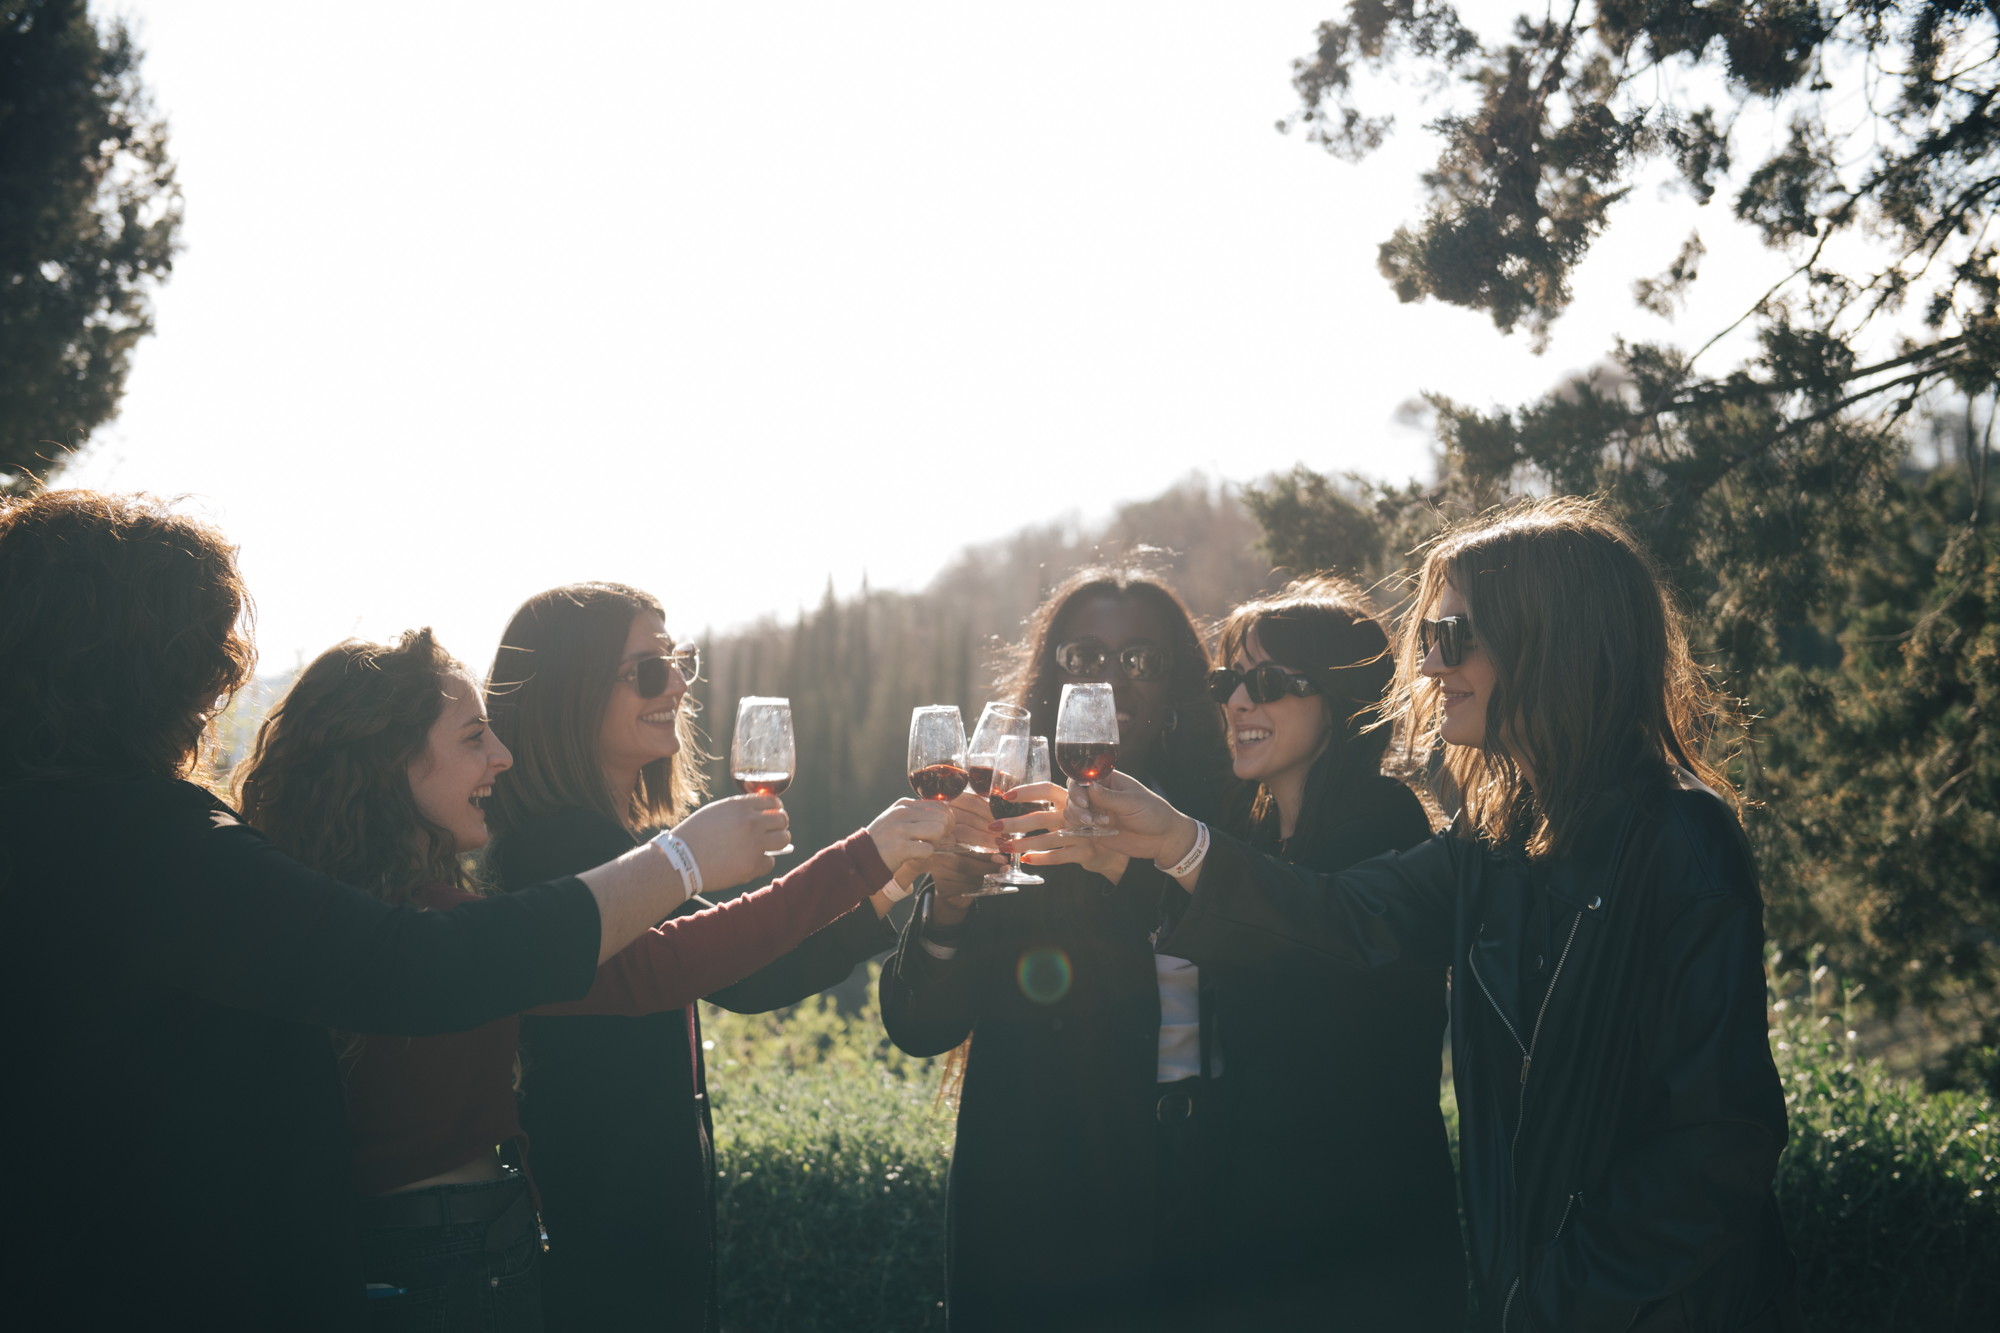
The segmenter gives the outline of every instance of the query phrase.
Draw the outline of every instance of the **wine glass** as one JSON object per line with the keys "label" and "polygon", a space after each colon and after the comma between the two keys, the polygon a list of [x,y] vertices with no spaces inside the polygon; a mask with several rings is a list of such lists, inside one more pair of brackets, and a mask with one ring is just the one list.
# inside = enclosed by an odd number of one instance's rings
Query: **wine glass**
{"label": "wine glass", "polygon": [[[1067,776],[1086,789],[1114,769],[1119,743],[1119,734],[1113,686],[1105,683],[1070,683],[1063,686],[1055,738],[1055,761]],[[1116,836],[1117,829],[1093,822],[1098,818],[1094,812],[1087,816],[1093,823],[1064,830],[1073,836]]]}
{"label": "wine glass", "polygon": [[969,780],[966,768],[966,741],[959,709],[950,705],[932,705],[913,708],[909,737],[908,774],[913,791],[921,798],[948,802],[965,790]]}
{"label": "wine glass", "polygon": [[731,752],[731,775],[742,792],[774,796],[781,795],[793,781],[796,769],[794,733],[789,699],[783,698],[748,696],[739,699]]}
{"label": "wine glass", "polygon": [[[1052,803],[1044,801],[1016,801],[1008,798],[1017,787],[1052,781],[1047,738],[1010,735],[1003,738],[997,751],[989,801],[995,819],[1007,819],[1051,808]],[[1006,871],[985,875],[980,896],[1016,892],[1018,886],[1042,884],[1045,880],[1022,869],[1014,835],[1003,835],[999,840],[1010,858]]]}
{"label": "wine glass", "polygon": [[[1027,737],[1030,715],[1028,710],[1011,704],[995,702],[985,706],[967,747],[967,767],[970,790],[982,798],[988,797],[995,779],[994,757],[1003,740],[1009,736]],[[990,854],[997,848],[968,846],[962,850]]]}

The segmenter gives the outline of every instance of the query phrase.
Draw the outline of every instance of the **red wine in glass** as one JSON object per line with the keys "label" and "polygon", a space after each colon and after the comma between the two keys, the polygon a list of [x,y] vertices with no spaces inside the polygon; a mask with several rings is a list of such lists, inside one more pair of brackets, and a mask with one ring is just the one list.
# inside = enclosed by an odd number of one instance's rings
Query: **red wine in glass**
{"label": "red wine in glass", "polygon": [[1057,763],[1066,775],[1080,783],[1092,783],[1112,772],[1115,767],[1118,745],[1114,742],[1060,742],[1056,744]]}
{"label": "red wine in glass", "polygon": [[741,792],[748,794],[776,796],[783,794],[791,784],[793,777],[792,773],[780,771],[739,772],[732,775]]}
{"label": "red wine in glass", "polygon": [[994,781],[994,767],[990,764],[971,763],[968,767],[969,786],[972,791],[983,798],[989,797]]}
{"label": "red wine in glass", "polygon": [[953,764],[929,764],[910,773],[910,783],[916,794],[923,799],[950,801],[966,789],[969,775],[965,769]]}

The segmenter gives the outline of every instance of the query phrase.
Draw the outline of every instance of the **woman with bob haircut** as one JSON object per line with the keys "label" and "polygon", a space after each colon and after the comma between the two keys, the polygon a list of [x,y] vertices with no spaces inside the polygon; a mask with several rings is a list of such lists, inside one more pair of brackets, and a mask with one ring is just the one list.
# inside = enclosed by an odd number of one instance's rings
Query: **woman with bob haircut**
{"label": "woman with bob haircut", "polygon": [[1445,768],[1464,801],[1451,830],[1410,851],[1375,858],[1330,876],[1284,863],[1180,813],[1132,778],[1107,778],[1086,799],[1122,830],[1113,847],[1170,868],[1185,891],[1158,946],[1210,967],[1375,969],[1410,962],[1454,967],[1450,999],[1463,1203],[1482,1330],[1751,1331],[1799,1328],[1794,1270],[1771,1184],[1787,1131],[1784,1098],[1767,1043],[1761,898],[1748,844],[1700,743],[1717,712],[1660,577],[1635,540],[1594,501],[1561,499],[1523,505],[1445,532],[1427,552],[1388,710],[1421,752],[1442,742]]}
{"label": "woman with bob haircut", "polygon": [[[1228,1060],[1221,1104],[1227,1157],[1199,1265],[1206,1290],[1180,1308],[1152,1312],[1146,1324],[1217,1328],[1384,1328],[1460,1333],[1465,1314],[1465,1278],[1450,1153],[1439,1102],[1440,1052],[1445,1022],[1444,967],[1407,962],[1370,971],[1201,965],[1212,991],[1216,1050]],[[1221,625],[1207,694],[1225,709],[1234,776],[1256,795],[1233,803],[1225,826],[1247,845],[1289,864],[1328,874],[1383,852],[1411,848],[1431,837],[1431,820],[1411,788],[1381,772],[1390,732],[1374,724],[1394,670],[1389,638],[1365,593],[1339,578],[1318,575],[1237,607]],[[1179,896],[1149,864],[1133,869],[1101,839],[1038,839],[1041,865],[1073,861],[1116,881],[1125,876]]]}
{"label": "woman with bob haircut", "polygon": [[[351,641],[329,650],[308,666],[265,721],[238,780],[244,818],[299,861],[369,889],[387,901],[448,913],[480,901],[461,860],[489,839],[481,804],[512,757],[489,727],[481,690],[468,672],[421,629],[390,645]],[[469,1031],[422,1038],[349,1037],[342,1064],[356,1187],[362,1195],[362,1245],[374,1328],[539,1333],[543,1327],[536,1200],[530,1174],[504,1167],[494,1145],[513,1145],[517,1161],[528,1162],[516,1108],[518,1020],[510,1016]],[[913,837],[940,836],[949,819],[938,807],[905,799],[866,829],[764,888],[707,911],[671,918],[604,963],[584,1000],[541,1006],[535,1013],[640,1015],[679,1008],[780,952],[873,892],[918,845]],[[704,883],[723,889],[769,870],[771,849],[785,842],[785,814],[762,798],[736,798],[709,805],[678,824],[676,832],[703,866]]]}
{"label": "woman with bob haircut", "polygon": [[575,876],[445,913],[391,904],[287,858],[197,782],[212,720],[253,669],[248,598],[224,535],[153,497],[68,490],[0,503],[0,889],[10,921],[0,953],[0,988],[16,1022],[9,1048],[9,1140],[17,1145],[5,1241],[12,1271],[29,1275],[71,1325],[129,1327],[185,1322],[209,1329],[361,1329],[366,1317],[342,1100],[328,1028],[411,1036],[466,1029],[541,1004],[584,997],[599,966],[688,896],[673,859],[648,846]]}
{"label": "woman with bob haircut", "polygon": [[[777,937],[667,1007],[624,1013],[543,1010],[520,1024],[526,1074],[520,1121],[534,1144],[534,1168],[555,1239],[545,1261],[547,1326],[558,1331],[627,1327],[716,1328],[719,1317],[715,1263],[714,1159],[696,998],[739,1012],[763,1012],[799,1002],[844,980],[856,964],[893,946],[896,936],[881,918],[896,900],[921,867],[898,859],[842,905],[853,908],[808,938]],[[514,755],[488,806],[496,830],[488,865],[499,888],[515,889],[621,853],[655,827],[676,821],[701,798],[702,773],[684,693],[698,675],[698,653],[668,635],[661,603],[640,590],[611,582],[553,588],[526,601],[506,626],[489,678],[493,733]],[[741,796],[715,804],[782,810],[775,796]],[[822,852],[785,878],[793,879],[855,841]],[[669,920],[668,930],[707,915]],[[696,897],[681,912],[708,908]]]}

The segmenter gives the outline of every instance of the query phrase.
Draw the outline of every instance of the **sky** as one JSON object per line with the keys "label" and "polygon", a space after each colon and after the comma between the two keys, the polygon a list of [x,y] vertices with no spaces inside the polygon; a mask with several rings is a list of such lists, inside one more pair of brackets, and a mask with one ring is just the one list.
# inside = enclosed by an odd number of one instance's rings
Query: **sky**
{"label": "sky", "polygon": [[[676,634],[720,630],[815,603],[826,586],[920,587],[962,547],[1069,513],[1091,520],[1197,471],[1238,485],[1297,464],[1394,480],[1431,475],[1431,438],[1400,409],[1425,389],[1477,404],[1519,404],[1602,357],[1616,336],[1700,343],[1783,269],[1725,214],[1651,181],[1633,195],[1577,276],[1578,299],[1543,356],[1472,311],[1400,303],[1375,268],[1376,245],[1423,212],[1418,175],[1436,153],[1413,92],[1376,90],[1400,115],[1398,134],[1363,166],[1346,164],[1273,124],[1294,107],[1289,72],[1336,1],[959,3],[401,3],[328,6],[144,0],[115,7],[137,31],[185,191],[185,250],[156,303],[158,333],[138,349],[122,410],[61,483],[183,494],[240,542],[266,670],[285,670],[351,633],[379,639],[422,623],[481,668],[512,609],[537,590],[581,578],[628,581],[661,596]],[[1664,269],[1696,225],[1711,251],[1691,306],[1673,325],[1633,307],[1631,282]],[[1460,10],[1491,36],[1518,6],[1477,1]]]}

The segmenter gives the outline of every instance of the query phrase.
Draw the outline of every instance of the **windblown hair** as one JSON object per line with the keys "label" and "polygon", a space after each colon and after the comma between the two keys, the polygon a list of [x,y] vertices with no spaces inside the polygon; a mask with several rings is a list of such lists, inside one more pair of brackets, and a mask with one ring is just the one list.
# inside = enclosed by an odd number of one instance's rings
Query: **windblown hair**
{"label": "windblown hair", "polygon": [[194,776],[203,765],[203,741],[210,723],[251,675],[256,659],[247,628],[253,613],[232,546],[218,529],[151,495],[62,490],[0,503],[0,786],[32,781]]}
{"label": "windblown hair", "polygon": [[1172,723],[1161,740],[1162,753],[1157,757],[1121,756],[1121,760],[1155,758],[1150,775],[1179,809],[1213,821],[1234,785],[1221,710],[1206,694],[1206,677],[1211,665],[1194,617],[1177,593],[1150,571],[1131,565],[1089,567],[1076,572],[1050,593],[1027,621],[1025,635],[1010,651],[999,686],[1002,697],[1031,711],[1034,732],[1052,737],[1065,678],[1054,657],[1072,608],[1093,597],[1107,595],[1129,599],[1154,608],[1164,626],[1174,663],[1169,689]]}
{"label": "windblown hair", "polygon": [[[1340,767],[1365,766],[1378,773],[1390,740],[1390,728],[1380,725],[1383,699],[1395,676],[1394,655],[1380,613],[1366,593],[1355,584],[1329,573],[1293,581],[1279,592],[1238,606],[1224,621],[1218,633],[1217,656],[1224,665],[1242,656],[1253,635],[1267,658],[1313,680],[1321,689],[1318,697],[1335,732],[1328,748],[1340,752],[1332,757]],[[1248,817],[1252,829],[1276,821],[1275,800],[1261,785]],[[1299,827],[1325,822],[1306,816]]]}
{"label": "windblown hair", "polygon": [[[1429,549],[1408,620],[1433,617],[1447,583],[1468,605],[1475,641],[1497,673],[1481,748],[1448,746],[1444,766],[1463,800],[1469,829],[1495,843],[1521,838],[1531,858],[1559,854],[1568,846],[1594,793],[1625,782],[1667,784],[1676,765],[1733,801],[1736,793],[1702,751],[1723,712],[1722,702],[1694,660],[1677,608],[1660,573],[1636,539],[1595,500],[1565,497],[1527,504],[1447,530]],[[1415,632],[1403,634],[1396,682],[1388,710],[1420,755],[1440,742],[1442,691],[1421,673],[1422,651]],[[1530,785],[1515,755],[1524,756],[1536,779]]]}
{"label": "windblown hair", "polygon": [[704,757],[692,718],[692,700],[684,701],[677,722],[679,754],[643,766],[629,806],[620,810],[608,786],[601,759],[599,737],[634,617],[645,612],[664,614],[661,604],[647,593],[622,584],[592,582],[550,589],[525,601],[508,623],[488,678],[488,708],[495,734],[514,753],[514,767],[499,779],[488,812],[495,836],[534,818],[577,807],[598,811],[635,830],[671,822],[696,807],[705,791]]}
{"label": "windblown hair", "polygon": [[403,633],[393,645],[351,639],[321,654],[303,672],[261,725],[252,753],[236,770],[237,801],[244,818],[287,856],[393,903],[403,903],[421,884],[438,882],[471,887],[460,865],[453,835],[421,814],[409,782],[409,767],[427,753],[431,729],[445,711],[447,675],[470,673],[437,644],[429,628]]}

